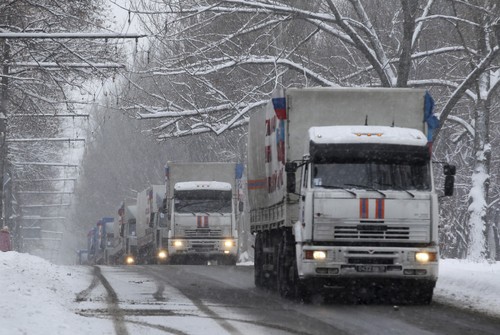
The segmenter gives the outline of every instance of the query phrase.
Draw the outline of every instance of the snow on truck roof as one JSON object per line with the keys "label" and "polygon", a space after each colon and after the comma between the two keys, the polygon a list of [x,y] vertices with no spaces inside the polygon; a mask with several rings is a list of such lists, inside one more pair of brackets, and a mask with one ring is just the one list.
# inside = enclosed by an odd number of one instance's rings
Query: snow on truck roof
{"label": "snow on truck roof", "polygon": [[178,191],[199,190],[210,190],[231,191],[231,183],[212,181],[191,181],[189,182],[179,182],[174,185],[174,190]]}
{"label": "snow on truck roof", "polygon": [[420,130],[408,128],[381,126],[361,126],[337,126],[311,127],[309,130],[309,136],[310,140],[318,144],[337,144],[358,143],[393,144],[419,146],[425,146],[427,143],[427,138]]}

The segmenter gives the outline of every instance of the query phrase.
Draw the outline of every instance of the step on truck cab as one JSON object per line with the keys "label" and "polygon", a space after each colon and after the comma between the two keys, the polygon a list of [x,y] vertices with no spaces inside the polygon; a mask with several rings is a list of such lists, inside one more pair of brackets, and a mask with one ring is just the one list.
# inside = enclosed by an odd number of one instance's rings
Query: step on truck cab
{"label": "step on truck cab", "polygon": [[[278,92],[263,110],[251,115],[249,127],[248,162],[248,184],[251,230],[255,235],[255,285],[278,288],[281,295],[307,299],[314,292],[343,292],[369,289],[379,294],[391,289],[391,295],[429,304],[438,275],[439,250],[438,245],[438,194],[444,193],[434,187],[431,157],[432,131],[439,123],[432,113],[433,100],[425,90],[388,88],[292,88]],[[445,165],[446,187],[444,195],[450,195],[453,190],[454,167]]]}

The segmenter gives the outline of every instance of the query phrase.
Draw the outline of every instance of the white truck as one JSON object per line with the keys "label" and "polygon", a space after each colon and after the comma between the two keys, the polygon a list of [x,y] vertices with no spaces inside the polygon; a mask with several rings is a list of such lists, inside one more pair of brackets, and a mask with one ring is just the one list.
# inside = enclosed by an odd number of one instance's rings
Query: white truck
{"label": "white truck", "polygon": [[167,200],[166,204],[169,221],[169,229],[168,236],[169,240],[168,251],[170,263],[175,264],[190,262],[202,262],[213,261],[223,264],[235,264],[237,260],[238,248],[238,225],[239,213],[242,209],[238,197],[238,182],[241,178],[243,173],[243,165],[235,163],[224,163],[212,162],[208,163],[190,162],[168,162],[166,169],[167,193]]}
{"label": "white truck", "polygon": [[[386,88],[291,88],[274,94],[264,110],[255,113],[250,117],[248,151],[248,186],[251,230],[255,237],[255,286],[276,288],[282,296],[307,299],[315,292],[342,292],[370,289],[374,295],[390,289],[395,296],[421,303],[430,303],[438,274],[438,195],[434,187],[431,157],[432,131],[439,123],[432,113],[433,100],[425,90]],[[444,195],[452,195],[455,167],[446,164],[444,170],[446,176]]]}
{"label": "white truck", "polygon": [[137,194],[137,200],[135,210],[135,223],[127,229],[130,236],[128,246],[129,254],[132,258],[126,257],[126,263],[145,264],[153,264],[166,263],[167,259],[167,220],[164,211],[165,185],[152,185]]}
{"label": "white truck", "polygon": [[120,223],[122,227],[121,235],[122,235],[125,241],[124,250],[124,257],[123,261],[125,264],[132,265],[136,263],[137,248],[136,225],[137,207],[135,204],[131,205],[126,205],[123,202],[123,207],[119,210],[118,214]]}

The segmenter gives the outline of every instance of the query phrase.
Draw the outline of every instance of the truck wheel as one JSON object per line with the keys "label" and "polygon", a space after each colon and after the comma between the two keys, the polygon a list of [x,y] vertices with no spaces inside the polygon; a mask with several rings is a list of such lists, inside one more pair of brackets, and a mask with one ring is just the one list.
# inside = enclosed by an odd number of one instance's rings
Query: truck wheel
{"label": "truck wheel", "polygon": [[306,280],[301,280],[298,276],[298,271],[297,264],[294,258],[294,264],[292,267],[291,271],[293,271],[293,281],[291,285],[292,293],[290,297],[300,302],[309,303],[312,299],[312,293],[309,288],[307,284]]}
{"label": "truck wheel", "polygon": [[428,305],[432,302],[433,292],[434,288],[434,284],[425,284],[418,288],[414,294],[413,301],[415,304]]}
{"label": "truck wheel", "polygon": [[254,280],[255,286],[260,288],[264,287],[265,281],[264,282],[263,271],[263,254],[262,239],[262,235],[261,233],[257,233],[257,235],[255,239],[254,258]]}
{"label": "truck wheel", "polygon": [[280,295],[285,298],[294,298],[293,279],[294,274],[293,271],[292,260],[294,260],[293,250],[293,244],[288,243],[290,238],[286,232],[284,232],[283,237],[280,242],[278,251],[277,272],[277,288]]}

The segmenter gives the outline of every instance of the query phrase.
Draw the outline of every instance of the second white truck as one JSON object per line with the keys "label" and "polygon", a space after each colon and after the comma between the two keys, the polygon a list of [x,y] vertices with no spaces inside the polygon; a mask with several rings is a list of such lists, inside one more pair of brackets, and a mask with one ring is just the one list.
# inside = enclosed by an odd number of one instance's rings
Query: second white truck
{"label": "second white truck", "polygon": [[241,208],[238,201],[237,181],[243,175],[243,165],[234,163],[190,163],[169,162],[166,169],[167,191],[167,199],[166,204],[169,223],[168,242],[168,253],[170,263],[202,262],[213,261],[223,264],[236,264],[238,252],[238,221]]}
{"label": "second white truck", "polygon": [[127,254],[125,262],[129,264],[153,264],[166,263],[168,258],[167,247],[167,219],[164,211],[165,185],[152,185],[137,194],[137,201],[135,206],[128,206],[127,211],[131,220],[126,222],[127,226],[126,230],[127,238],[126,244]]}

